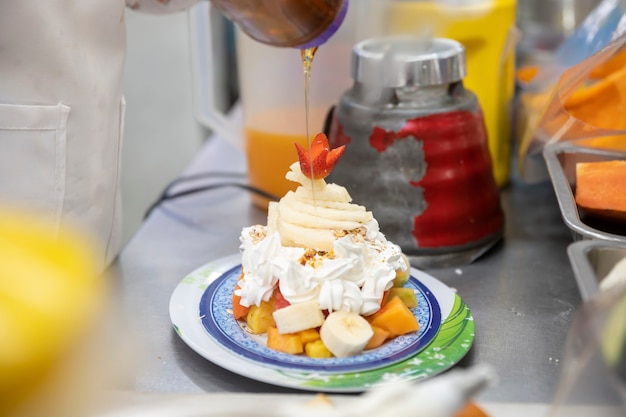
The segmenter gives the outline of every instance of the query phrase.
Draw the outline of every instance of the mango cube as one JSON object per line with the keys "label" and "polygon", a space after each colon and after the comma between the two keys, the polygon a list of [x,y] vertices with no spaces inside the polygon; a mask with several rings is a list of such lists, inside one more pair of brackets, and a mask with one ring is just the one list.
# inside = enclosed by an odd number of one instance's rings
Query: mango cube
{"label": "mango cube", "polygon": [[260,306],[252,305],[249,310],[246,319],[247,325],[250,331],[255,334],[261,334],[267,332],[268,327],[276,325],[272,314],[274,310],[273,298],[268,301],[262,301]]}
{"label": "mango cube", "polygon": [[317,358],[329,358],[333,356],[333,355],[324,344],[321,339],[319,339],[314,341],[310,342],[305,345],[305,352],[308,357]]}

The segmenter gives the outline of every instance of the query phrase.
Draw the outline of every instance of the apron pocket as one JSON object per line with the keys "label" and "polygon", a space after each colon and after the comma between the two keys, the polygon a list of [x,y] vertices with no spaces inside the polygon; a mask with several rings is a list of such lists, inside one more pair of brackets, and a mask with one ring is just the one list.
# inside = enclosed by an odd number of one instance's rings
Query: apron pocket
{"label": "apron pocket", "polygon": [[60,222],[65,192],[66,148],[67,120],[71,109],[67,106],[60,103],[56,105],[22,105],[0,104],[0,205],[5,206],[32,209],[52,218],[58,228]]}

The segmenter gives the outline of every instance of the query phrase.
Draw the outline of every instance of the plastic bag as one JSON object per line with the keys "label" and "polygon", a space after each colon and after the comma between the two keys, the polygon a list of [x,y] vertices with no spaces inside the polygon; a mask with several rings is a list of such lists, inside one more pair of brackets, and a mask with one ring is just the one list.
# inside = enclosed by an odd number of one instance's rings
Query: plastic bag
{"label": "plastic bag", "polygon": [[603,0],[557,51],[552,62],[536,69],[524,76],[530,79],[521,83],[521,91],[518,97],[516,118],[517,164],[521,178],[528,182],[542,181],[549,178],[542,155],[543,148],[555,142],[572,141],[579,145],[626,151],[626,1]]}
{"label": "plastic bag", "polygon": [[588,402],[587,395],[590,391],[602,391],[604,396],[601,407],[588,412],[588,415],[612,415],[623,416],[626,412],[626,283],[621,283],[599,293],[583,302],[574,315],[568,334],[565,347],[565,353],[560,382],[555,395],[550,412],[550,417],[568,417],[572,415],[572,410]]}

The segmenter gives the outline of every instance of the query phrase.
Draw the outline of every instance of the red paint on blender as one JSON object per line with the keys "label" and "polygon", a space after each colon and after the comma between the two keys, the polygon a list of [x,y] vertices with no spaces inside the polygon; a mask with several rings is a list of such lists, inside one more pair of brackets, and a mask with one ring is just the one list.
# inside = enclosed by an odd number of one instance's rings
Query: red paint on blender
{"label": "red paint on blender", "polygon": [[422,187],[427,208],[419,215],[414,217],[414,227],[412,233],[420,247],[434,247],[455,246],[477,241],[498,232],[503,226],[504,218],[500,203],[499,190],[493,177],[491,159],[487,146],[486,133],[482,112],[452,111],[407,120],[406,124],[398,131],[386,131],[379,127],[374,127],[370,139],[370,145],[379,152],[383,152],[397,140],[413,137],[422,142],[427,167],[425,176],[419,181],[409,183],[416,187]]}

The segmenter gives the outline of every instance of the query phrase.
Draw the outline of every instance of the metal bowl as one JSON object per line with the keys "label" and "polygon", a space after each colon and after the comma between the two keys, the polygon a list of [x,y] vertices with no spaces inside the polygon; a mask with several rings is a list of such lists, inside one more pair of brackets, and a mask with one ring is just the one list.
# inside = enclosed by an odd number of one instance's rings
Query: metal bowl
{"label": "metal bowl", "polygon": [[580,162],[594,162],[614,160],[626,160],[626,153],[581,147],[569,144],[554,144],[544,148],[543,154],[549,174],[565,224],[570,228],[574,240],[593,239],[601,239],[605,241],[617,242],[626,244],[626,224],[599,220],[585,215],[577,206],[575,200],[576,178],[576,164]]}
{"label": "metal bowl", "polygon": [[583,301],[591,298],[599,292],[599,284],[620,260],[626,257],[626,244],[615,242],[610,242],[599,240],[591,240],[587,239],[573,243],[568,246],[567,252]]}

